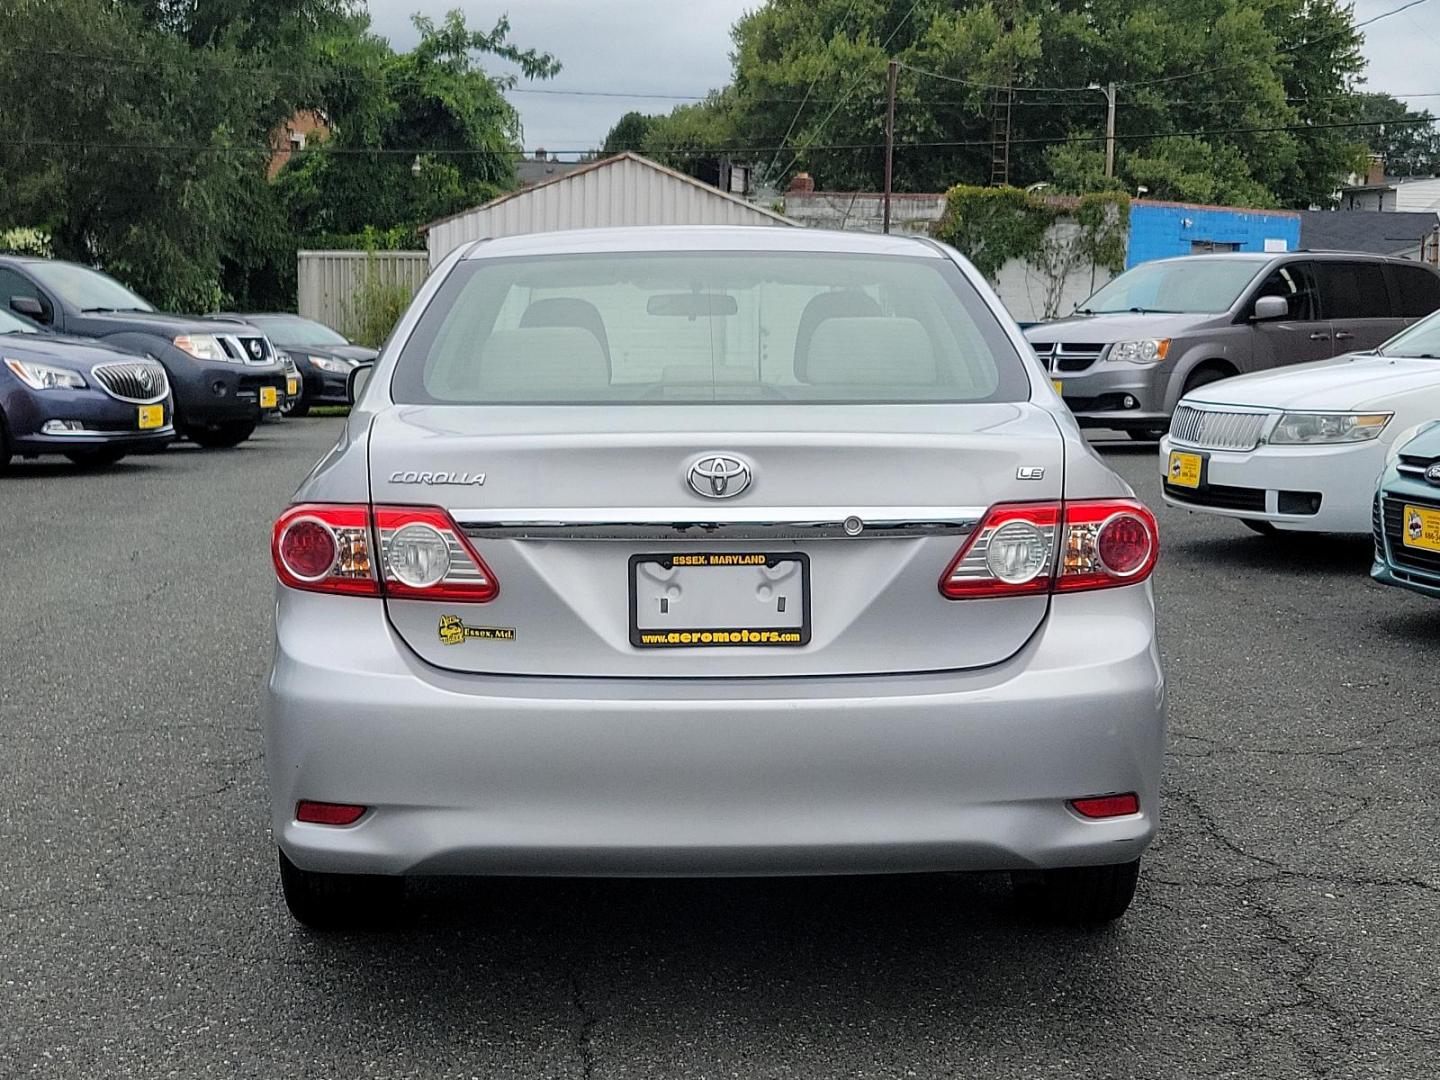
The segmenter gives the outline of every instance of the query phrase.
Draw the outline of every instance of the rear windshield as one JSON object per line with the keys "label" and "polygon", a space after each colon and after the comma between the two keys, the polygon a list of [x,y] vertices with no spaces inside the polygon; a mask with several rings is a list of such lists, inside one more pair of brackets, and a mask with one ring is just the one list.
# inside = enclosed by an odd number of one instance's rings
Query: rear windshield
{"label": "rear windshield", "polygon": [[402,353],[391,389],[397,403],[509,404],[880,403],[1011,401],[1029,398],[1029,379],[1001,324],[953,263],[940,258],[751,252],[739,253],[692,252],[603,254],[484,259],[459,263],[428,307]]}

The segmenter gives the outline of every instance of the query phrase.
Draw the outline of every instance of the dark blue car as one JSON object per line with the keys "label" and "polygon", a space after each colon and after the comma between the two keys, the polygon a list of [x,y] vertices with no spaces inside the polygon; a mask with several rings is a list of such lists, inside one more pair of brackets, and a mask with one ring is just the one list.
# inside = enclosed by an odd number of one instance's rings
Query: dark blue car
{"label": "dark blue car", "polygon": [[164,367],[152,360],[86,340],[57,336],[18,316],[0,310],[0,471],[16,456],[27,457],[59,453],[82,465],[110,465],[134,450],[160,448],[175,437],[170,386]]}
{"label": "dark blue car", "polygon": [[300,393],[292,395],[283,410],[288,416],[304,417],[313,406],[348,406],[347,387],[351,371],[359,365],[373,362],[379,354],[376,350],[355,344],[328,326],[292,313],[258,313],[244,314],[222,313],[214,318],[239,321],[261,330],[276,348],[289,356],[301,381]]}

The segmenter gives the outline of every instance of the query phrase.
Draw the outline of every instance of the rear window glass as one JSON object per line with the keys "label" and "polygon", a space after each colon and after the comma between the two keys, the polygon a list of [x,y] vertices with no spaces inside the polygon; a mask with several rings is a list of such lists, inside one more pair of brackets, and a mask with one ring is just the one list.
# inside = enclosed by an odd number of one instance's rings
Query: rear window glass
{"label": "rear window glass", "polygon": [[1389,318],[1393,315],[1382,263],[1321,261],[1317,265],[1324,316],[1331,319],[1356,318]]}
{"label": "rear window glass", "polygon": [[753,252],[660,252],[481,259],[459,263],[427,308],[402,353],[391,389],[398,403],[477,404],[857,403],[1009,401],[1027,399],[1030,387],[1021,359],[995,316],[953,263],[939,258]]}
{"label": "rear window glass", "polygon": [[1392,272],[1398,288],[1400,309],[1398,314],[1404,317],[1413,318],[1426,316],[1440,308],[1440,276],[1425,267],[1398,266],[1392,265]]}

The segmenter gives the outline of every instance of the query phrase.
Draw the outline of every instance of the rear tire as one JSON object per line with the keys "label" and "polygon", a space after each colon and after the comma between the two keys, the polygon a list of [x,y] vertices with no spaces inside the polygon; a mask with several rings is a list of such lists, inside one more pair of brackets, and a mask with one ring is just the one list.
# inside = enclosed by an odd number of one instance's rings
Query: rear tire
{"label": "rear tire", "polygon": [[80,468],[102,468],[111,466],[117,463],[126,456],[126,451],[113,448],[103,448],[103,449],[67,452],[63,455]]}
{"label": "rear tire", "polygon": [[1267,521],[1252,519],[1242,519],[1242,523],[1249,529],[1262,536],[1271,537],[1277,536],[1279,531],[1275,525]]}
{"label": "rear tire", "polygon": [[404,895],[404,878],[391,876],[326,873],[304,870],[294,865],[282,851],[278,853],[282,890],[287,907],[294,918],[307,927],[319,931],[371,928],[380,928],[396,921],[401,911]]}
{"label": "rear tire", "polygon": [[1140,861],[1114,865],[1080,867],[1045,870],[1014,883],[1017,896],[1025,907],[1046,920],[1063,924],[1093,927],[1102,926],[1123,916],[1132,902],[1138,880]]}
{"label": "rear tire", "polygon": [[240,421],[220,424],[214,427],[185,427],[184,434],[193,442],[206,449],[225,449],[234,447],[249,438],[257,427],[255,421]]}

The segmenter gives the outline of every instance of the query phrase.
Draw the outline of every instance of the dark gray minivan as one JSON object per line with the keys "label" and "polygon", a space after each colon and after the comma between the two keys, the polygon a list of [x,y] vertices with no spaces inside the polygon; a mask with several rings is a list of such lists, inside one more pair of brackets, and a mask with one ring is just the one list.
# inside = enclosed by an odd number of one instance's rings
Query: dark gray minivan
{"label": "dark gray minivan", "polygon": [[1301,251],[1284,254],[1238,253],[1196,255],[1143,263],[1116,277],[1079,306],[1072,317],[1031,327],[1024,332],[1081,426],[1121,429],[1137,440],[1163,436],[1178,399],[1196,387],[1237,374],[1372,349],[1414,321],[1440,308],[1440,275],[1426,265],[1403,259],[1354,253]]}

